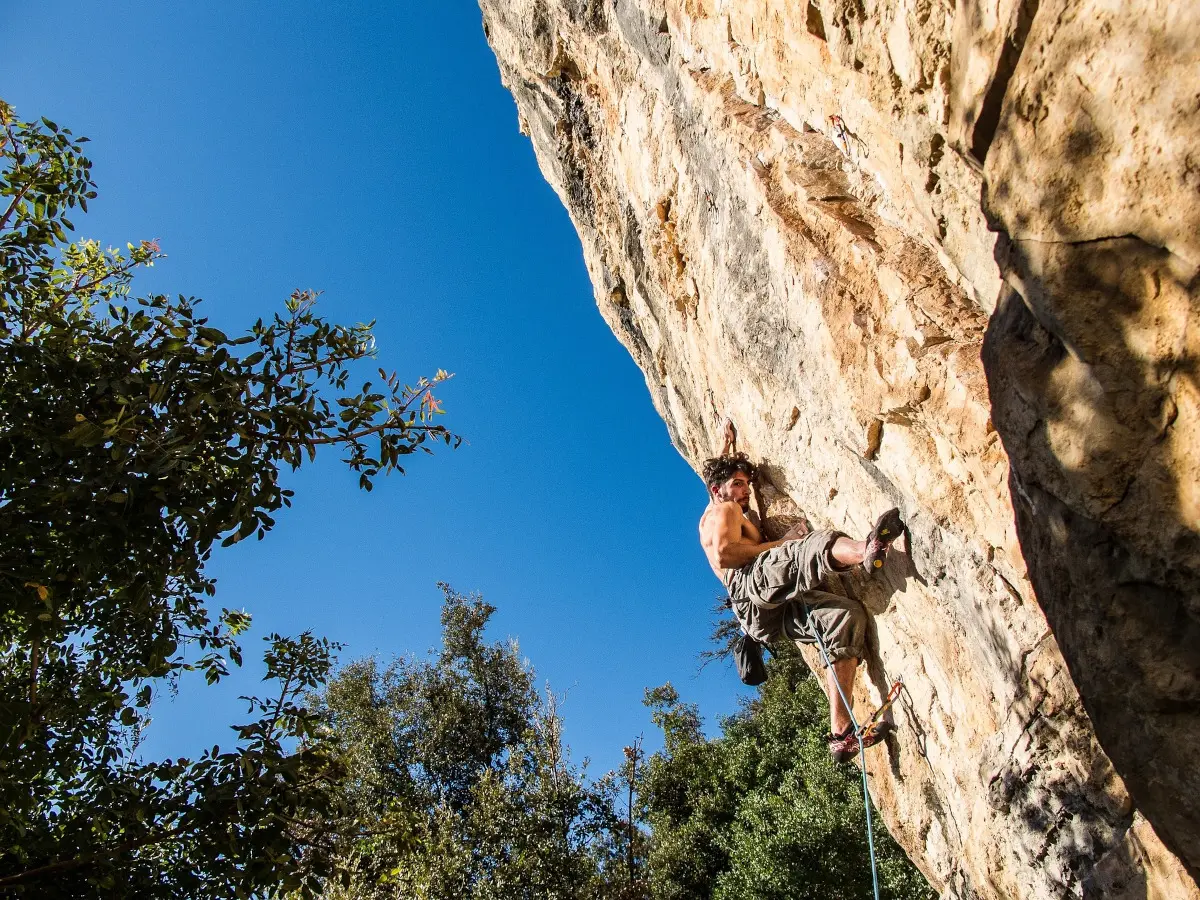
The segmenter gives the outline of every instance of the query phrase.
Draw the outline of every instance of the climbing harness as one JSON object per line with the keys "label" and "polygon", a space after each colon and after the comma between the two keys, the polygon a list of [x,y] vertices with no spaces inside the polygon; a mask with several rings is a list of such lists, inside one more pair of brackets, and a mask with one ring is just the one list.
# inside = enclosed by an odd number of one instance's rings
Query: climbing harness
{"label": "climbing harness", "polygon": [[[844,707],[851,721],[858,742],[867,833],[872,875],[874,900],[880,900],[880,894],[876,853],[873,838],[873,820],[868,785],[864,738],[876,732],[883,722],[882,717],[899,696],[902,690],[902,682],[898,681],[893,685],[883,703],[865,724],[860,725],[855,717],[851,704],[836,677],[833,679]],[[827,668],[832,668],[832,661],[827,650],[818,622],[811,615],[811,611],[801,597],[798,589],[796,597],[802,605],[806,622],[815,638],[822,658]]]}

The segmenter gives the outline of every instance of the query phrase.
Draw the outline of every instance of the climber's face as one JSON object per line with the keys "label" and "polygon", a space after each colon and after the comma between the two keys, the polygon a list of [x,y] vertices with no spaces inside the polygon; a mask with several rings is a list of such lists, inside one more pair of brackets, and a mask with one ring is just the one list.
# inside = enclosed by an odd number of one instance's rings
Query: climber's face
{"label": "climber's face", "polygon": [[744,472],[736,471],[730,479],[717,486],[713,490],[714,497],[721,502],[727,502],[732,501],[738,503],[743,510],[748,510],[750,501],[750,482],[748,477]]}

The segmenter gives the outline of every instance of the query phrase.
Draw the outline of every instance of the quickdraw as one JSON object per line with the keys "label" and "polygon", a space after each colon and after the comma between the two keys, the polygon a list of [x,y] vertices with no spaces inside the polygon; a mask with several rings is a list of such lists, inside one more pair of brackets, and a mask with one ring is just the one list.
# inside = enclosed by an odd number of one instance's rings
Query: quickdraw
{"label": "quickdraw", "polygon": [[902,680],[897,680],[891,687],[883,702],[860,728],[858,734],[860,740],[872,736],[884,722],[883,717],[890,709],[900,696],[904,688]]}

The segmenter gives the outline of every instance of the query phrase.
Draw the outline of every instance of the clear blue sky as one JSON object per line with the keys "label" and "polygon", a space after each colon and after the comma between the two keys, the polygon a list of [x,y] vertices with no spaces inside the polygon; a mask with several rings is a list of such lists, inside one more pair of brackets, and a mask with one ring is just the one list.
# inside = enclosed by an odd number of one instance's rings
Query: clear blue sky
{"label": "clear blue sky", "polygon": [[[480,13],[473,2],[111,4],[44,2],[0,4],[0,91],[24,119],[43,115],[88,137],[100,195],[78,233],[112,245],[157,237],[169,258],[139,278],[138,291],[203,296],[214,324],[232,333],[279,308],[294,287],[323,290],[322,311],[335,321],[376,320],[380,363],[409,380],[443,367],[457,374],[441,394],[452,426],[470,441],[461,450],[424,458],[365,494],[332,454],[289,480],[298,498],[264,542],[245,542],[214,557],[218,606],[243,607],[255,615],[246,656],[258,657],[262,635],[311,629],[348,645],[342,657],[426,651],[438,642],[439,580],[482,595],[498,608],[490,636],[514,636],[544,682],[568,696],[562,710],[574,759],[591,758],[593,775],[619,765],[622,747],[643,731],[651,748],[659,743],[641,701],[644,688],[670,681],[714,723],[746,694],[731,669],[712,665],[696,678],[696,653],[706,647],[711,603],[720,591],[695,540],[704,487],[672,447],[638,370],[596,311],[576,235],[561,204],[541,176],[482,32]],[[257,689],[257,666],[248,666],[218,690],[185,687],[176,700],[157,704],[146,753],[185,756],[232,737],[226,726],[245,712],[235,695]]]}

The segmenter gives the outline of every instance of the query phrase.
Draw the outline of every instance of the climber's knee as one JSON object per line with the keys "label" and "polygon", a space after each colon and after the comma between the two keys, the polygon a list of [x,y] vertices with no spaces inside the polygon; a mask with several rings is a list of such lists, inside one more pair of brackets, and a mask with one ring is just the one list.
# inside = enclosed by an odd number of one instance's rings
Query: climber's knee
{"label": "climber's knee", "polygon": [[795,616],[789,618],[787,625],[788,636],[798,643],[816,643],[818,631],[831,662],[846,659],[862,659],[865,655],[867,631],[867,613],[860,603],[851,599],[818,591],[806,592],[805,599],[809,614],[805,617],[802,608],[797,608]]}

